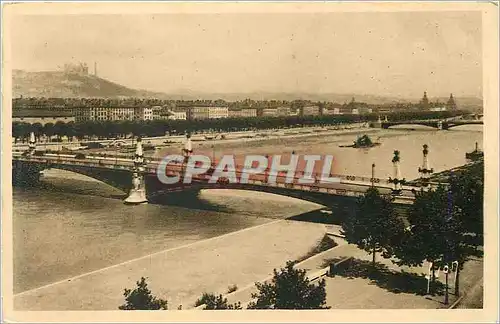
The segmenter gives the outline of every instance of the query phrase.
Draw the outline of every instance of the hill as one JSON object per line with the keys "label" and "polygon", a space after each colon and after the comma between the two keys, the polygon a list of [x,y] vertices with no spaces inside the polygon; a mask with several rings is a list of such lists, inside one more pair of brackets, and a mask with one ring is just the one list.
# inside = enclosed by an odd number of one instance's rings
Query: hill
{"label": "hill", "polygon": [[[122,98],[127,97],[150,98],[181,100],[193,100],[200,99],[211,100],[222,99],[228,101],[234,101],[247,99],[260,100],[285,100],[290,101],[298,99],[317,101],[326,101],[340,103],[350,102],[354,97],[357,102],[364,102],[370,104],[385,104],[403,102],[418,102],[419,99],[413,99],[393,97],[362,94],[314,93],[296,92],[298,93],[276,92],[223,93],[205,93],[184,89],[171,93],[164,93],[133,89],[93,75],[85,75],[55,71],[31,72],[20,70],[13,70],[13,97],[64,97],[68,98],[83,97],[112,98]],[[482,99],[471,97],[460,97],[456,98],[458,106],[468,109],[482,109]],[[448,98],[430,98],[433,102],[437,99],[442,102],[446,102]]]}
{"label": "hill", "polygon": [[28,72],[20,70],[14,70],[12,75],[13,79],[13,97],[17,97],[21,96],[28,97],[64,97],[68,98],[77,97],[101,97],[108,98],[131,97],[154,97],[161,95],[153,92],[131,89],[119,84],[91,75],[86,75],[72,74],[58,71]]}

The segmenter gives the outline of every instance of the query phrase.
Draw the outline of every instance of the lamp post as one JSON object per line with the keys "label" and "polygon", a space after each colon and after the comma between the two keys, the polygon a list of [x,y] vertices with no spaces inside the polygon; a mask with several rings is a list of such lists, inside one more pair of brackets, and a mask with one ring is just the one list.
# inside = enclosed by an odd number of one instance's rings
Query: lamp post
{"label": "lamp post", "polygon": [[429,145],[425,144],[423,146],[423,160],[422,165],[418,170],[421,175],[421,179],[423,187],[424,186],[428,186],[429,184],[429,178],[431,173],[433,173],[433,169],[429,168],[429,164],[428,153],[429,153],[428,146]]}
{"label": "lamp post", "polygon": [[371,179],[371,186],[374,187],[375,177],[375,165],[373,162],[372,166]]}
{"label": "lamp post", "polygon": [[448,277],[449,269],[448,265],[445,265],[443,269],[443,271],[445,275],[445,297],[444,304],[447,305],[449,304],[449,300],[448,285]]}

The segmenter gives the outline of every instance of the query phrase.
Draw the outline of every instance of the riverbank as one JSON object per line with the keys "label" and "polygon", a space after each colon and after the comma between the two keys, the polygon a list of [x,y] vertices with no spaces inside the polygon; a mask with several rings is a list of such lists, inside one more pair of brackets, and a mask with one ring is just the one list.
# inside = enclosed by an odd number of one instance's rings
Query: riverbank
{"label": "riverbank", "polygon": [[273,273],[272,269],[283,265],[286,261],[296,259],[308,252],[326,233],[323,225],[283,220],[279,220],[183,246],[155,253],[71,278],[14,295],[15,310],[116,310],[124,302],[122,289],[133,288],[141,276],[148,277],[148,284],[154,294],[168,300],[170,309],[176,309],[180,305],[186,306],[195,301],[204,292],[225,291],[229,285],[243,286],[249,282],[254,282]]}
{"label": "riverbank", "polygon": [[[224,135],[224,139],[219,138],[209,139],[215,136],[213,133],[200,133],[192,136],[193,143],[205,143],[209,146],[223,144],[255,142],[277,139],[312,137],[324,135],[349,134],[354,134],[377,131],[377,129],[370,128],[365,124],[351,124],[342,126],[314,127],[305,127],[274,130],[275,129],[261,130],[243,131],[224,133],[218,135]],[[144,143],[150,144],[160,148],[182,145],[185,141],[185,135],[174,135],[172,136],[146,137],[142,139]],[[80,146],[83,141],[66,141],[59,143],[37,143],[37,149],[63,150],[63,147],[70,148],[75,148]],[[115,139],[93,140],[94,142],[98,142],[106,145],[116,141],[133,146],[134,141],[131,137],[127,139]],[[28,148],[28,143],[18,143],[13,145],[14,150],[24,150]],[[114,148],[109,149],[94,149],[85,151],[109,151],[110,155],[118,151]],[[145,152],[146,155],[151,155],[152,152]]]}
{"label": "riverbank", "polygon": [[[428,179],[429,182],[434,183],[448,183],[451,176],[453,175],[457,176],[462,174],[483,163],[483,170],[484,168],[484,159],[479,159],[481,160],[470,162],[470,161],[463,165],[447,170],[446,170],[432,174]],[[421,177],[416,179],[412,180],[407,184],[411,185],[418,186],[422,185],[422,181]]]}

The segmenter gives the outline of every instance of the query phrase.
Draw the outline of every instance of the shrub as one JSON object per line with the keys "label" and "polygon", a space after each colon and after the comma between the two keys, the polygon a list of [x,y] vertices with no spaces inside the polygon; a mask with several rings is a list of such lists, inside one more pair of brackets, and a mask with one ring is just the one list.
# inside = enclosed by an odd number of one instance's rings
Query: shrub
{"label": "shrub", "polygon": [[255,283],[259,292],[256,294],[252,294],[252,298],[257,298],[257,300],[250,303],[247,309],[327,309],[326,300],[325,280],[320,280],[318,285],[312,284],[306,276],[306,271],[302,269],[295,269],[293,261],[288,261],[285,267],[278,271],[274,268],[274,275],[271,283]]}
{"label": "shrub", "polygon": [[198,299],[195,303],[195,308],[202,305],[206,305],[205,306],[204,310],[232,310],[241,309],[241,304],[240,302],[233,304],[228,304],[227,299],[222,297],[222,295],[217,296],[213,294],[204,293],[201,298]]}
{"label": "shrub", "polygon": [[127,289],[124,290],[124,295],[126,303],[118,307],[121,310],[167,310],[167,300],[160,299],[153,296],[147,286],[146,279],[147,278],[141,277],[141,280],[136,282],[137,288],[133,290]]}

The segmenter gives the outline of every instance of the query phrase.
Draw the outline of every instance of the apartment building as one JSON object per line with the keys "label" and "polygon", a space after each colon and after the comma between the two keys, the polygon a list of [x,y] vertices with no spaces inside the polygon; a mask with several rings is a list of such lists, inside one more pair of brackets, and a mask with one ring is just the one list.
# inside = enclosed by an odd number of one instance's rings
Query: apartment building
{"label": "apartment building", "polygon": [[320,110],[319,106],[313,105],[309,106],[304,106],[302,110],[303,112],[303,116],[319,115],[320,114]]}
{"label": "apartment building", "polygon": [[228,107],[209,107],[209,119],[215,119],[228,118],[229,114],[229,112]]}
{"label": "apartment building", "polygon": [[276,108],[276,115],[279,116],[290,116],[291,114],[291,109],[290,107],[282,106]]}
{"label": "apartment building", "polygon": [[12,111],[12,122],[22,122],[34,124],[35,123],[39,123],[43,125],[50,123],[54,124],[60,121],[66,123],[70,122],[75,121],[75,118],[70,111],[50,111],[38,109],[16,109]]}
{"label": "apartment building", "polygon": [[186,110],[175,108],[174,108],[168,111],[168,119],[173,120],[186,120],[187,118],[187,114]]}
{"label": "apartment building", "polygon": [[228,107],[223,107],[201,106],[195,106],[190,109],[191,113],[190,114],[191,119],[213,119],[228,118],[229,116],[229,111]]}
{"label": "apartment building", "polygon": [[239,118],[256,117],[257,115],[257,109],[255,108],[241,108],[243,109],[239,109],[229,110],[229,117],[235,118]]}
{"label": "apartment building", "polygon": [[[76,122],[85,121],[108,121],[131,120],[153,120],[153,107],[79,107],[73,109],[73,115]],[[159,114],[159,110],[156,110],[156,114]]]}

